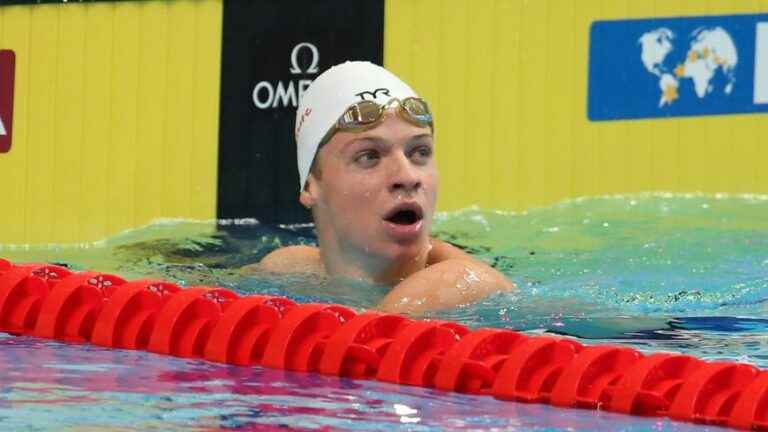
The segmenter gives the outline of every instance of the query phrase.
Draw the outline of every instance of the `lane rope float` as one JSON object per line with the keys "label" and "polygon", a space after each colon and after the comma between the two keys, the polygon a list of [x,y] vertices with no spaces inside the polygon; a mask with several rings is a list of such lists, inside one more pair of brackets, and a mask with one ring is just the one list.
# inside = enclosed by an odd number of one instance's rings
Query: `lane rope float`
{"label": "lane rope float", "polygon": [[128,281],[116,275],[94,272],[73,272],[61,266],[42,264],[15,264],[0,258],[0,332],[123,349],[131,349],[243,366],[259,366],[379,381],[491,396],[497,399],[548,404],[561,407],[603,410],[631,415],[665,416],[675,420],[756,430],[768,430],[768,372],[744,363],[702,360],[685,354],[657,353],[647,355],[629,347],[614,345],[586,346],[571,339],[547,336],[529,336],[512,330],[484,328],[473,330],[454,322],[435,320],[415,320],[399,315],[367,311],[359,313],[347,307],[333,304],[298,304],[287,298],[255,295],[244,297],[224,288],[203,286],[184,288],[165,281],[148,279]]}

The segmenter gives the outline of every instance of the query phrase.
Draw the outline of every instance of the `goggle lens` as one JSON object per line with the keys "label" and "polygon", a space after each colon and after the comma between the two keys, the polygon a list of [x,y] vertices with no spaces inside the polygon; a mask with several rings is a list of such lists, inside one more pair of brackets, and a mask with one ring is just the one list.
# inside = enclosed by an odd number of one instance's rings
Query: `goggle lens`
{"label": "goggle lens", "polygon": [[386,104],[382,105],[372,101],[361,101],[350,106],[340,118],[337,123],[338,129],[345,130],[353,130],[367,127],[376,123],[381,120],[386,109],[394,102],[398,103],[397,109],[401,117],[418,126],[428,126],[432,129],[433,123],[432,115],[426,102],[418,98],[410,97],[402,100],[394,99]]}
{"label": "goggle lens", "polygon": [[384,112],[395,102],[398,104],[397,111],[400,116],[411,123],[417,126],[434,128],[432,115],[427,103],[422,99],[413,97],[409,97],[402,100],[394,99],[383,105],[377,103],[373,101],[360,101],[350,106],[338,120],[334,127],[332,127],[320,141],[319,146],[320,148],[328,142],[337,130],[352,131],[358,131],[368,129],[380,121],[383,117]]}
{"label": "goggle lens", "polygon": [[369,125],[375,123],[381,118],[383,111],[380,105],[372,101],[361,101],[349,107],[345,113],[341,117],[338,122],[338,127],[343,130]]}
{"label": "goggle lens", "polygon": [[432,114],[425,100],[415,98],[406,98],[401,102],[401,106],[411,119],[416,121],[417,124],[432,127],[433,121]]}

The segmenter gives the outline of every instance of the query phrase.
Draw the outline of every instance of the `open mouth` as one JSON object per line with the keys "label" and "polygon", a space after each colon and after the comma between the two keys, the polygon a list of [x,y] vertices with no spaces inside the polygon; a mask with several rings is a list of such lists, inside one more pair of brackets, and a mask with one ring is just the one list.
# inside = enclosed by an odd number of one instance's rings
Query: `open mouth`
{"label": "open mouth", "polygon": [[385,219],[386,221],[396,225],[412,225],[423,219],[423,213],[421,207],[416,204],[404,204],[397,207],[391,211]]}

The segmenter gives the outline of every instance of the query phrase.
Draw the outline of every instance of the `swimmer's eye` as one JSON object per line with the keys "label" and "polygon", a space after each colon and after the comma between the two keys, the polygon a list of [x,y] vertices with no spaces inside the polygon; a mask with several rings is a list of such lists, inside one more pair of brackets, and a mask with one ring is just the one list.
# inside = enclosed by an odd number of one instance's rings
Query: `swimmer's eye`
{"label": "swimmer's eye", "polygon": [[376,165],[380,158],[380,156],[378,152],[374,150],[368,150],[362,152],[355,157],[355,163],[363,167],[371,167]]}
{"label": "swimmer's eye", "polygon": [[411,153],[409,157],[417,163],[425,163],[429,160],[433,153],[432,147],[425,145],[415,148]]}

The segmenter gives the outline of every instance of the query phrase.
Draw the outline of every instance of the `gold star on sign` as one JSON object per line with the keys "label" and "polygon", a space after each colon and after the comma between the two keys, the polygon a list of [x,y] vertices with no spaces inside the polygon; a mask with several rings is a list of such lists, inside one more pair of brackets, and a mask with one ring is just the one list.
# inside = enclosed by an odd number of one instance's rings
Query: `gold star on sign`
{"label": "gold star on sign", "polygon": [[685,68],[684,65],[680,64],[674,69],[674,72],[677,77],[681,77],[683,76],[685,72]]}
{"label": "gold star on sign", "polygon": [[669,84],[665,87],[665,88],[663,92],[663,100],[669,104],[671,104],[675,100],[679,98],[678,91],[677,87],[673,85]]}
{"label": "gold star on sign", "polygon": [[690,62],[694,62],[698,59],[698,55],[696,51],[692,50],[688,52],[688,61]]}

